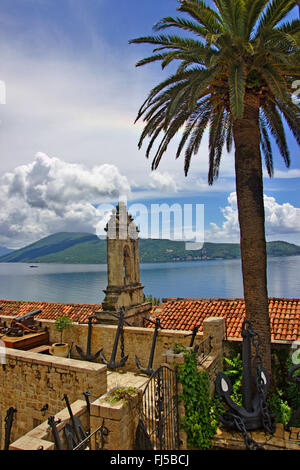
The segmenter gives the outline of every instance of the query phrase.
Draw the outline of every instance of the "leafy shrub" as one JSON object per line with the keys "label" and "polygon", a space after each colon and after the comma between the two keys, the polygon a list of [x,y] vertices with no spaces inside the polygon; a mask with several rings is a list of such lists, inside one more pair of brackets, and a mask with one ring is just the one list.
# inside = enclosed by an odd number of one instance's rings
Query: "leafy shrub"
{"label": "leafy shrub", "polygon": [[224,373],[228,376],[231,381],[233,388],[232,394],[231,396],[232,400],[240,406],[242,405],[242,361],[240,353],[237,354],[231,358],[224,357],[225,366],[224,369]]}
{"label": "leafy shrub", "polygon": [[147,295],[145,301],[147,302],[151,302],[153,306],[157,306],[161,304],[160,298],[153,297],[152,295]]}
{"label": "leafy shrub", "polygon": [[137,389],[133,387],[119,387],[111,392],[108,396],[107,399],[108,402],[115,403],[122,400],[122,401],[127,402],[130,398],[132,396],[136,394],[137,393]]}
{"label": "leafy shrub", "polygon": [[173,353],[175,354],[179,354],[183,352],[186,352],[186,346],[185,346],[180,343],[175,343],[172,348]]}
{"label": "leafy shrub", "polygon": [[183,394],[178,398],[184,400],[185,412],[185,417],[181,424],[187,435],[189,445],[202,449],[208,449],[212,447],[212,439],[215,435],[219,420],[219,416],[224,410],[219,400],[214,398],[210,398],[209,381],[209,377],[206,371],[200,373],[197,369],[196,354],[190,351],[185,354],[185,363],[181,365],[176,365],[179,381],[182,385],[183,389]]}
{"label": "leafy shrub", "polygon": [[288,401],[283,400],[283,392],[280,390],[276,390],[276,391],[270,394],[267,401],[269,409],[270,412],[276,414],[276,422],[281,423],[285,425],[287,424],[291,416],[291,409],[287,402]]}
{"label": "leafy shrub", "polygon": [[72,328],[73,327],[73,323],[70,318],[66,315],[64,315],[62,316],[57,318],[54,325],[55,329],[60,332],[61,336],[61,344],[63,341],[63,331],[66,329]]}

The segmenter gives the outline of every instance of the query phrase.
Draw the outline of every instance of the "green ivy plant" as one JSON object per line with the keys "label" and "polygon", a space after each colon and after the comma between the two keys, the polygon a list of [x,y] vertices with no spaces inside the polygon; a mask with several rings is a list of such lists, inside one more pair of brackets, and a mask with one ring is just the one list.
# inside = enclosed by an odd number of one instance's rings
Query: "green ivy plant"
{"label": "green ivy plant", "polygon": [[240,353],[238,353],[231,358],[225,357],[223,358],[225,363],[224,372],[229,378],[231,381],[233,389],[232,392],[231,397],[234,402],[240,406],[242,405],[242,367],[243,369],[242,361]]}
{"label": "green ivy plant", "polygon": [[186,352],[187,351],[187,347],[183,345],[180,343],[176,343],[172,346],[172,350],[174,354],[179,354],[183,352]]}
{"label": "green ivy plant", "polygon": [[277,423],[281,423],[285,425],[288,423],[292,413],[291,407],[288,405],[287,401],[283,399],[283,393],[282,391],[277,389],[276,391],[270,394],[267,401],[270,412],[276,414],[276,421]]}
{"label": "green ivy plant", "polygon": [[224,410],[220,402],[217,398],[210,398],[209,381],[209,377],[207,371],[199,372],[197,368],[196,354],[192,351],[185,352],[185,360],[184,364],[177,364],[176,368],[179,382],[182,384],[183,392],[179,399],[183,400],[185,408],[185,416],[181,424],[187,435],[189,445],[201,449],[209,449],[213,446],[212,439],[216,433],[220,415]]}

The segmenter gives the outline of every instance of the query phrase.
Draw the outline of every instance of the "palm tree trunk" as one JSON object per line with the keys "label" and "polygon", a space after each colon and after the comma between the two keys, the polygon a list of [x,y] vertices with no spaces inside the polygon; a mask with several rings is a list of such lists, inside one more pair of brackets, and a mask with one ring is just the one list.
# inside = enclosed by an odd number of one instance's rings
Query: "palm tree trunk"
{"label": "palm tree trunk", "polygon": [[235,159],[236,185],[237,200],[240,229],[240,239],[244,295],[246,310],[246,315],[259,335],[261,340],[260,350],[265,368],[271,373],[270,323],[269,318],[266,265],[267,260],[266,253],[265,226],[263,195],[263,186],[262,165],[260,147],[259,118],[259,100],[255,95],[245,94],[245,107],[243,117],[235,120],[234,125]]}

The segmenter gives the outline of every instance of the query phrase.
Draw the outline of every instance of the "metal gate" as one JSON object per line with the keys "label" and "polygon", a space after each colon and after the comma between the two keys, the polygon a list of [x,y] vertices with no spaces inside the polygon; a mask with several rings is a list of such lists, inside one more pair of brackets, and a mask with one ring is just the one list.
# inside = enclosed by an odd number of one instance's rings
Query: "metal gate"
{"label": "metal gate", "polygon": [[161,366],[154,372],[144,390],[139,422],[136,434],[135,450],[179,450],[178,401],[177,390],[177,377],[175,371],[166,366]]}

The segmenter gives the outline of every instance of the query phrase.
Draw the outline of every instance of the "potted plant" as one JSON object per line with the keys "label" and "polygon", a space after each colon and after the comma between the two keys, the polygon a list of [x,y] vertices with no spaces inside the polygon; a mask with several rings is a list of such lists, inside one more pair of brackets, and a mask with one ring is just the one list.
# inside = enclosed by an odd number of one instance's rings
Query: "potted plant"
{"label": "potted plant", "polygon": [[53,343],[50,349],[50,354],[61,357],[66,357],[68,356],[69,348],[69,344],[64,342],[63,341],[63,332],[65,329],[69,329],[73,327],[73,324],[71,320],[67,315],[62,315],[64,316],[58,317],[55,321],[55,330],[60,332],[60,343]]}

